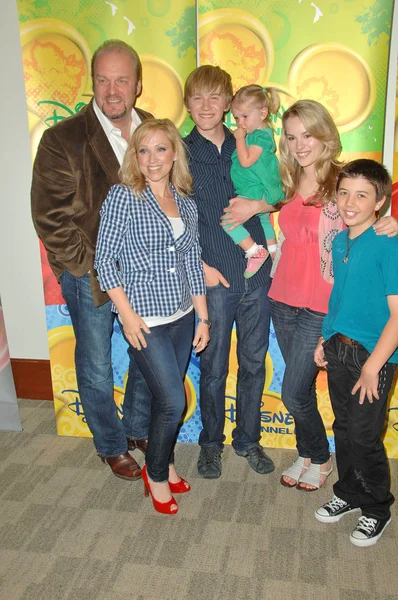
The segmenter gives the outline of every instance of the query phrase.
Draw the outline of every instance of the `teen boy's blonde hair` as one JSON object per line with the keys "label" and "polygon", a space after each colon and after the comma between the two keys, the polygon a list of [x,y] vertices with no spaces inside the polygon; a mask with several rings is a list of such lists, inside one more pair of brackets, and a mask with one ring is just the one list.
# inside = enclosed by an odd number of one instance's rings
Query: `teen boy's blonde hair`
{"label": "teen boy's blonde hair", "polygon": [[315,164],[315,174],[318,185],[318,191],[314,198],[309,204],[322,204],[335,199],[335,190],[336,180],[342,166],[338,158],[341,152],[341,144],[337,128],[330,114],[322,104],[312,100],[299,100],[286,110],[282,118],[282,131],[279,145],[280,157],[280,164],[279,169],[285,192],[286,201],[291,200],[298,188],[303,169],[289,151],[286,133],[286,121],[291,117],[298,117],[307,132],[314,138],[320,141],[324,147],[322,152]]}
{"label": "teen boy's blonde hair", "polygon": [[167,138],[170,142],[173,150],[177,155],[170,173],[170,181],[177,193],[181,196],[186,196],[191,194],[192,190],[192,177],[189,170],[185,146],[175,125],[168,119],[146,119],[137,127],[132,136],[128,146],[122,166],[119,172],[121,182],[129,186],[137,197],[142,197],[142,193],[146,188],[146,180],[140,169],[138,162],[138,153],[145,137],[160,131],[164,132]]}
{"label": "teen boy's blonde hair", "polygon": [[196,94],[207,93],[214,92],[223,96],[228,105],[232,100],[233,92],[231,76],[224,70],[217,66],[207,65],[203,65],[194,70],[187,78],[184,89],[184,102],[187,107],[190,98]]}

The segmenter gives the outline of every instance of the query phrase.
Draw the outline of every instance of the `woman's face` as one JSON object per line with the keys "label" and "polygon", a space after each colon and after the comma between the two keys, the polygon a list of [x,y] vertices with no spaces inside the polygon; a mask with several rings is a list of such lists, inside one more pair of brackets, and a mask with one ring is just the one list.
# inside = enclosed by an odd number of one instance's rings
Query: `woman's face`
{"label": "woman's face", "polygon": [[151,184],[159,183],[165,180],[169,181],[169,175],[173,165],[174,161],[178,157],[174,151],[171,143],[164,131],[159,130],[151,133],[144,137],[138,149],[137,154],[139,167],[146,180]]}
{"label": "woman's face", "polygon": [[313,169],[316,162],[321,155],[325,147],[321,141],[311,135],[297,116],[291,116],[286,120],[284,128],[288,147],[290,153],[299,164],[299,165],[305,169]]}

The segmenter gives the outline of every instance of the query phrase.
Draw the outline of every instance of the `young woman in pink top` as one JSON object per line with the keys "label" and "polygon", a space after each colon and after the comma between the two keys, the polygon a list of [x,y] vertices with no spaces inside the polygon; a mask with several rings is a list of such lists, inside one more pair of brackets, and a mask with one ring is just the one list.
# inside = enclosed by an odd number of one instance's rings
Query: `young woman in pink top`
{"label": "young woman in pink top", "polygon": [[[331,258],[332,239],[343,227],[334,202],[335,184],[342,164],[338,159],[341,149],[339,134],[331,116],[320,103],[310,100],[299,100],[283,114],[280,147],[280,173],[286,197],[279,215],[279,223],[284,240],[281,247],[281,254],[270,291],[272,319],[277,338],[286,366],[282,386],[282,401],[295,419],[298,459],[281,476],[282,485],[306,491],[315,491],[323,485],[333,469],[326,432],[317,405],[315,382],[318,371],[313,356],[321,330],[322,322],[326,312],[333,281]],[[240,223],[263,211],[276,210],[262,201],[234,200],[226,210],[223,223]],[[391,217],[385,217],[374,226],[379,234],[397,235],[398,230],[397,222]]]}
{"label": "young woman in pink top", "polygon": [[[339,134],[331,116],[320,103],[310,100],[301,100],[292,105],[284,114],[282,120],[283,127],[280,143],[280,174],[285,188],[286,198],[279,215],[279,222],[284,238],[281,248],[281,254],[270,291],[272,318],[276,335],[286,366],[282,386],[282,399],[286,407],[295,419],[297,447],[299,456],[290,468],[282,473],[281,481],[282,485],[306,491],[314,491],[322,486],[332,470],[332,462],[324,425],[317,406],[315,383],[318,369],[313,359],[313,353],[320,335],[322,322],[326,312],[333,281],[331,254],[332,240],[343,227],[334,201],[336,180],[342,164],[338,159],[341,149]],[[396,233],[396,223],[394,219],[383,219],[384,223],[379,223],[374,227],[381,233]]]}

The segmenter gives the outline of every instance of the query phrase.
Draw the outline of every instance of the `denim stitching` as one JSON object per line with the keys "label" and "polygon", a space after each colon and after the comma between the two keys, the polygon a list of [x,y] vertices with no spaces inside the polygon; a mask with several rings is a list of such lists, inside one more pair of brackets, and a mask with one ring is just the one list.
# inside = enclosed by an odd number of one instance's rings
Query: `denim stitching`
{"label": "denim stitching", "polygon": [[359,364],[358,351],[358,346],[354,346],[356,345],[352,346],[353,350],[353,361],[355,365],[359,370],[360,371],[362,370],[362,366]]}
{"label": "denim stitching", "polygon": [[380,371],[379,376],[379,380],[378,389],[379,395],[382,395],[384,391],[384,389],[386,382],[387,368],[386,364],[385,364]]}

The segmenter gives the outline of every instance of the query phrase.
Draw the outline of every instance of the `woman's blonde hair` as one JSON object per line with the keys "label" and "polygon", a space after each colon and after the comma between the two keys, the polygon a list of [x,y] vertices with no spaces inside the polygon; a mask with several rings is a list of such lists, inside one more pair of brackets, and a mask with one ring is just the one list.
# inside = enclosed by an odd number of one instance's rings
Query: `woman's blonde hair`
{"label": "woman's blonde hair", "polygon": [[323,105],[318,102],[306,99],[295,102],[282,116],[282,131],[279,145],[280,159],[279,169],[285,192],[286,201],[290,201],[298,189],[303,169],[293,157],[289,150],[286,132],[286,122],[291,117],[298,117],[307,132],[313,137],[321,142],[324,146],[322,153],[315,163],[315,176],[319,187],[314,199],[308,204],[315,205],[323,204],[335,199],[335,188],[337,177],[343,164],[338,158],[341,152],[341,143],[337,128],[330,114]]}
{"label": "woman's blonde hair", "polygon": [[161,131],[165,133],[172,146],[173,151],[177,155],[170,173],[170,181],[178,194],[182,196],[190,195],[192,191],[192,177],[189,170],[185,145],[178,131],[173,123],[168,119],[146,119],[137,127],[132,136],[127,149],[119,174],[122,183],[129,186],[137,197],[142,197],[142,193],[146,188],[146,180],[140,169],[138,162],[138,153],[144,138],[151,134]]}
{"label": "woman's blonde hair", "polygon": [[250,102],[260,109],[265,108],[267,109],[268,113],[264,120],[270,126],[272,126],[270,117],[275,114],[276,114],[280,106],[280,101],[278,93],[272,88],[265,89],[256,84],[250,84],[239,89],[232,98],[231,107],[235,103]]}

